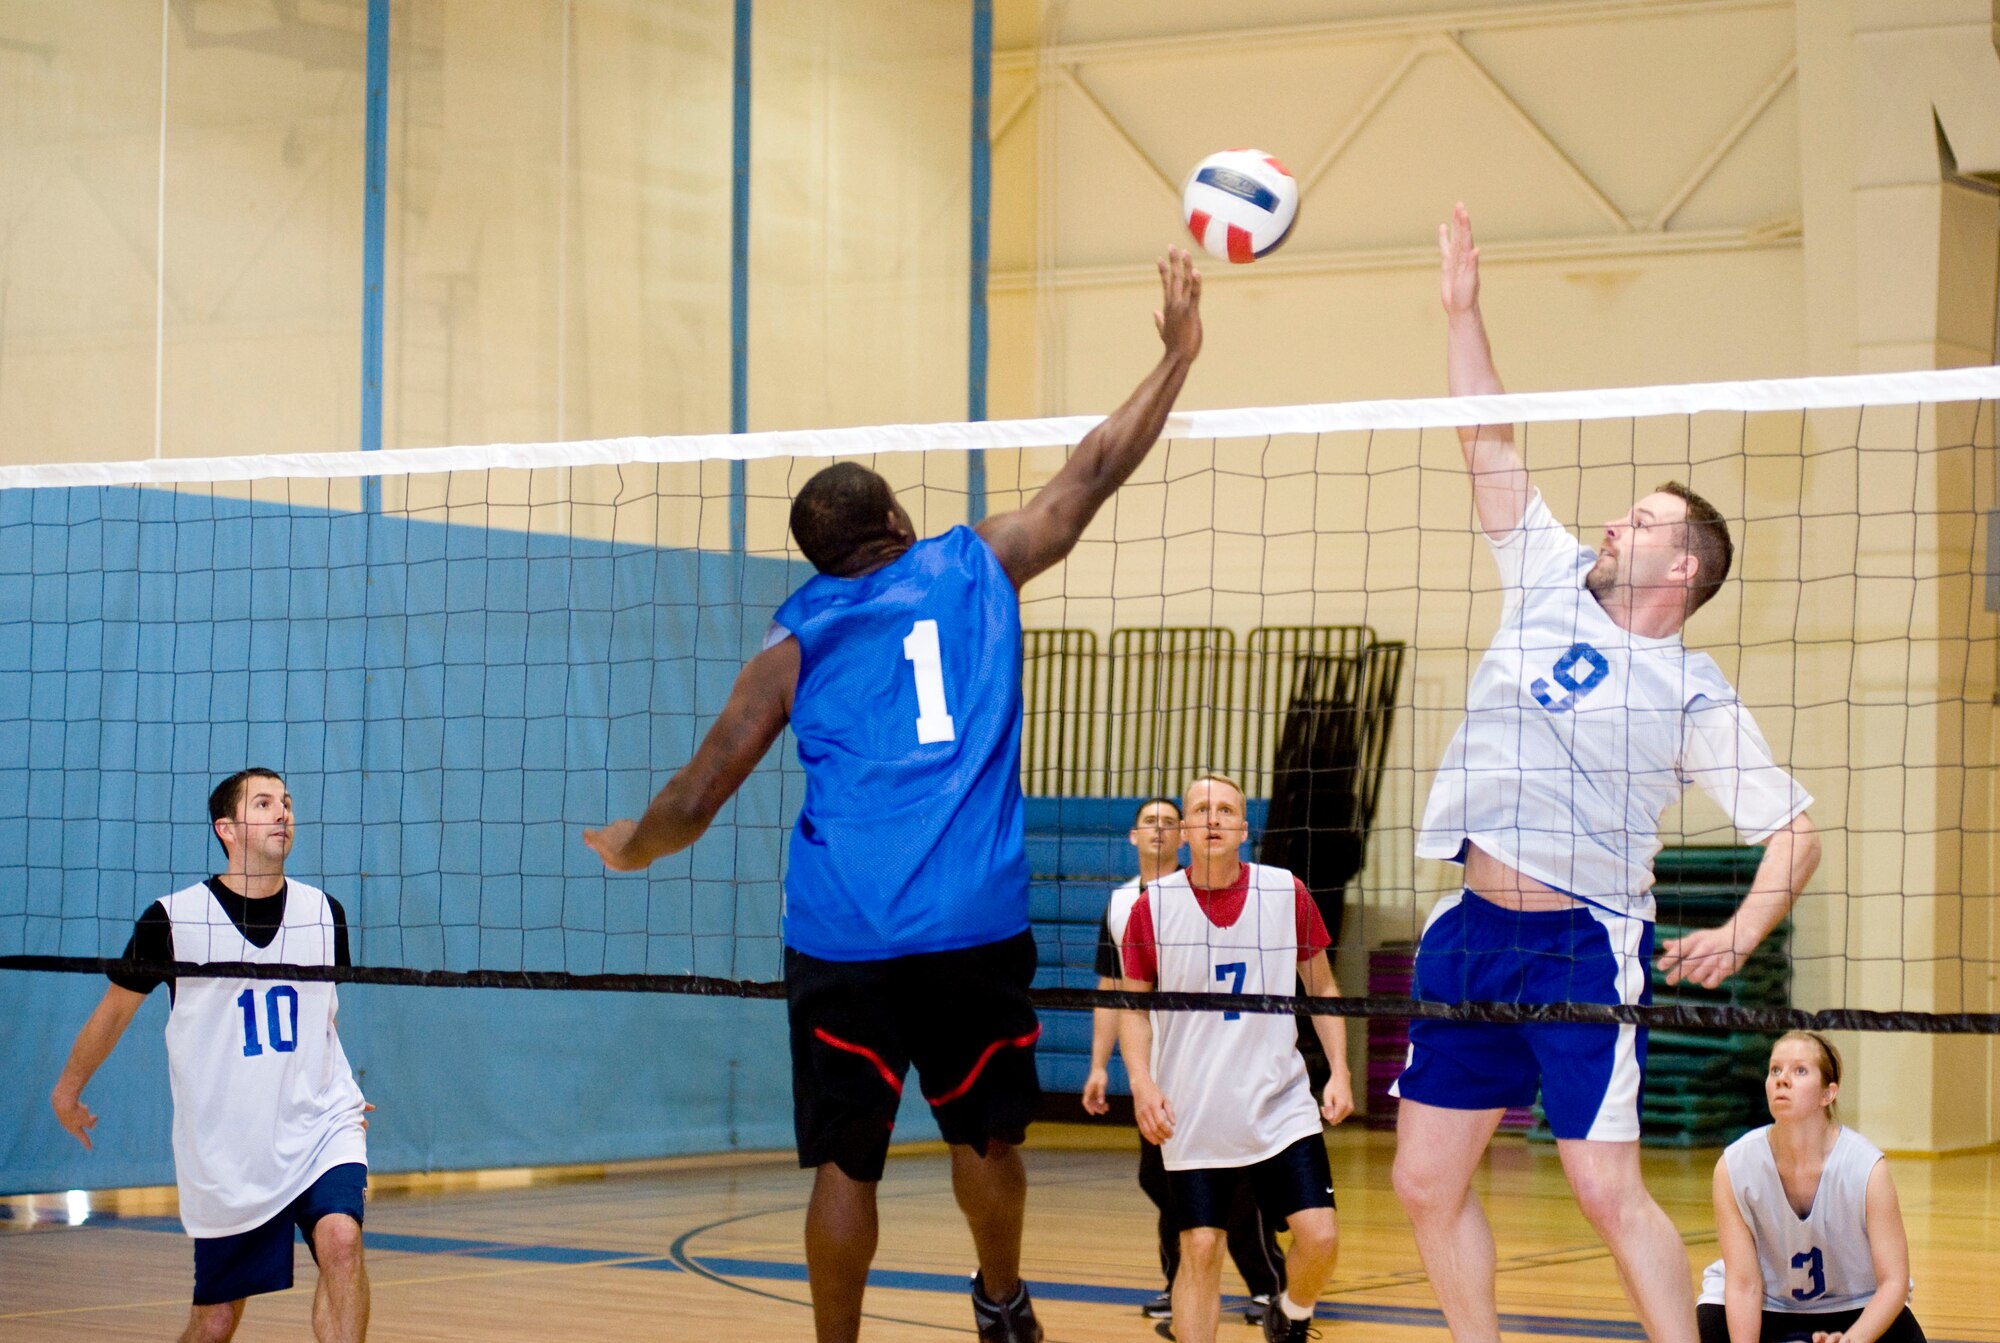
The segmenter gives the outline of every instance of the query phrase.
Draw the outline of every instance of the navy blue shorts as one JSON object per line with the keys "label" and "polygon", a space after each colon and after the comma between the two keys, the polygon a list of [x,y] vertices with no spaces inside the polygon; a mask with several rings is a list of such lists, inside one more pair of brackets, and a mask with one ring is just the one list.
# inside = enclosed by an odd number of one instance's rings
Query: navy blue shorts
{"label": "navy blue shorts", "polygon": [[[1487,1110],[1530,1105],[1539,1091],[1550,1129],[1558,1139],[1637,1141],[1647,1038],[1645,1028],[1627,1025],[1564,1023],[1507,1024],[1421,1020],[1410,1022],[1410,1057],[1391,1094],[1444,1109]],[[1649,972],[1654,925],[1587,903],[1555,911],[1517,912],[1467,892],[1440,900],[1423,933],[1415,963],[1415,998],[1433,1002],[1577,1003],[1633,1004],[1650,1002]]]}
{"label": "navy blue shorts", "polygon": [[1259,1208],[1271,1223],[1283,1223],[1293,1214],[1309,1208],[1335,1208],[1330,1166],[1323,1137],[1317,1133],[1300,1139],[1264,1160],[1242,1167],[1210,1167],[1168,1170],[1173,1219],[1178,1230],[1228,1227],[1239,1186],[1247,1182]]}
{"label": "navy blue shorts", "polygon": [[322,1216],[342,1213],[362,1223],[367,1167],[359,1163],[346,1163],[327,1170],[285,1208],[259,1227],[233,1235],[195,1238],[195,1279],[193,1303],[198,1306],[224,1304],[255,1295],[291,1289],[293,1285],[293,1233],[301,1234],[317,1260],[311,1234]]}

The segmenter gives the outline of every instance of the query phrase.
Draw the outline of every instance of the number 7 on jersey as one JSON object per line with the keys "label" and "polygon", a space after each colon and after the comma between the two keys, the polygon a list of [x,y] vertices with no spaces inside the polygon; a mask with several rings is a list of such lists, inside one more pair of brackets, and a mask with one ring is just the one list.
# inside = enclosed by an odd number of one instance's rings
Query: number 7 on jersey
{"label": "number 7 on jersey", "polygon": [[919,744],[930,744],[955,741],[955,723],[948,710],[944,682],[938,624],[934,619],[916,620],[902,643],[905,660],[912,662],[919,713],[916,723]]}

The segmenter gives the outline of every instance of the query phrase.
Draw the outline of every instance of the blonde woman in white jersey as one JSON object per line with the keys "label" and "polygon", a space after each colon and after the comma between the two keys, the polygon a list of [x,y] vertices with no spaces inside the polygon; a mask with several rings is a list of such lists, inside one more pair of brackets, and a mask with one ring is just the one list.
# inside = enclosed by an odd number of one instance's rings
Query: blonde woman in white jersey
{"label": "blonde woman in white jersey", "polygon": [[1817,1032],[1793,1031],[1773,1046],[1764,1086],[1773,1123],[1746,1134],[1729,1147],[1714,1169],[1713,1198],[1722,1257],[1706,1269],[1698,1311],[1702,1343],[1924,1343],[1926,1337],[1907,1304],[1910,1288],[1908,1245],[1894,1185],[1882,1151],[1835,1117],[1842,1065],[1836,1049]]}
{"label": "blonde woman in white jersey", "polygon": [[[235,1335],[248,1296],[291,1288],[294,1227],[306,1238],[320,1271],[312,1315],[314,1334],[323,1343],[353,1343],[365,1337],[370,1307],[361,1236],[366,1169],[364,1102],[334,1028],[337,995],[329,982],[148,976],[120,972],[81,1031],[51,1098],[59,1122],[87,1148],[97,1117],[82,1103],[81,1092],[117,1043],[149,991],[165,981],[173,998],[166,1034],[174,1107],[173,1141],[181,1220],[195,1246],[194,1304],[181,1343],[219,1343]],[[141,916],[123,959],[141,962],[257,962],[306,965],[348,965],[346,923],[339,902],[283,872],[294,838],[292,801],[279,775],[252,768],[226,778],[210,796],[211,826],[227,857],[223,873],[154,902]]]}
{"label": "blonde woman in white jersey", "polygon": [[[1464,889],[1437,902],[1415,961],[1416,997],[1431,1001],[1645,1003],[1655,915],[1651,890],[1660,814],[1696,783],[1765,854],[1748,895],[1727,924],[1666,942],[1659,957],[1668,979],[1713,987],[1738,969],[1801,893],[1820,856],[1806,792],[1774,763],[1750,716],[1712,659],[1682,646],[1681,627],[1727,578],[1732,548],[1721,514],[1681,484],[1663,486],[1605,525],[1599,551],[1578,545],[1534,490],[1509,425],[1459,429],[1479,524],[1496,558],[1504,591],[1501,626],[1467,688],[1467,713],[1440,766],[1418,834],[1417,856],[1462,862]],[[1607,1245],[1649,1340],[1695,1343],[1694,1300],[1680,1237],[1643,1185],[1637,1147],[1646,1032],[1632,1025],[1537,1022],[1516,1025],[1414,1020],[1409,1062],[1393,1090],[1401,1099],[1394,1180],[1431,1282],[1456,1343],[1498,1343],[1494,1238],[1471,1184],[1505,1109],[1541,1098],[1577,1203]],[[1451,394],[1501,393],[1478,303],[1478,255],[1463,204],[1440,232]]]}
{"label": "blonde woman in white jersey", "polygon": [[[1224,1232],[1238,1187],[1247,1182],[1268,1219],[1286,1222],[1294,1238],[1286,1263],[1286,1285],[1262,1319],[1265,1339],[1295,1343],[1308,1337],[1315,1299],[1336,1263],[1337,1229],[1332,1182],[1320,1121],[1338,1124],[1354,1110],[1342,1018],[1312,1017],[1332,1070],[1322,1104],[1314,1103],[1292,1015],[1204,1011],[1124,1012],[1120,1039],[1142,1136],[1162,1146],[1181,1238],[1181,1263],[1172,1283],[1174,1335],[1182,1343],[1213,1343],[1218,1325]],[[1123,932],[1124,988],[1133,992],[1293,994],[1301,978],[1311,996],[1339,996],[1326,952],[1331,942],[1314,901],[1292,873],[1239,860],[1248,832],[1242,788],[1224,776],[1207,775],[1190,784],[1184,797],[1182,835],[1190,851],[1190,867],[1152,882],[1134,903]]]}

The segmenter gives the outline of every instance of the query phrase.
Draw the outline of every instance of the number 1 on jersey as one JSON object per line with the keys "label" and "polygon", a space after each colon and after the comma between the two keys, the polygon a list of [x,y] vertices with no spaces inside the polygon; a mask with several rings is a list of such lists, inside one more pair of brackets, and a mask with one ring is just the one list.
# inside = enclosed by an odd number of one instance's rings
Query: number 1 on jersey
{"label": "number 1 on jersey", "polygon": [[948,710],[944,683],[940,642],[937,622],[931,619],[917,620],[903,642],[904,658],[913,664],[915,684],[919,710],[916,726],[920,745],[955,741],[955,723]]}

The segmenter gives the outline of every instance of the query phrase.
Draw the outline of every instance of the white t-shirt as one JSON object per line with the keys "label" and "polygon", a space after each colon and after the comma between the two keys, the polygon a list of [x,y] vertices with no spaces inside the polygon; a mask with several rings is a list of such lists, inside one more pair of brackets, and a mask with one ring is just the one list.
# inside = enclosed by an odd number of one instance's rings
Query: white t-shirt
{"label": "white t-shirt", "polygon": [[[1272,1156],[1304,1137],[1317,1137],[1323,1129],[1299,1049],[1296,1022],[1289,1014],[1154,1011],[1152,1070],[1175,1113],[1175,1131],[1161,1149],[1168,1170],[1246,1166]],[[1196,898],[1184,869],[1159,879],[1148,888],[1158,992],[1294,995],[1300,959],[1299,886],[1292,874],[1281,869],[1246,863],[1247,887],[1242,913],[1227,927],[1215,925]]]}
{"label": "white t-shirt", "polygon": [[1626,914],[1654,918],[1652,860],[1659,850],[1659,818],[1690,784],[1701,786],[1751,842],[1762,842],[1805,810],[1813,799],[1775,763],[1751,716],[1711,658],[1685,648],[1679,636],[1644,638],[1616,625],[1583,583],[1597,556],[1558,523],[1536,491],[1515,531],[1492,543],[1504,590],[1502,624],[1467,688],[1467,713],[1440,765],[1417,837],[1418,857],[1457,860],[1468,842],[1550,886]]}
{"label": "white t-shirt", "polygon": [[[274,1216],[335,1165],[366,1162],[363,1099],[333,1025],[338,1001],[333,983],[181,977],[165,1031],[174,1106],[173,1139],[181,1221],[191,1237],[220,1237],[254,1229]],[[334,965],[335,925],[323,891],[288,879],[282,923],[266,948],[248,941],[202,882],[162,899],[172,930],[177,961]]]}
{"label": "white t-shirt", "polygon": [[[1863,1307],[1873,1296],[1878,1286],[1866,1226],[1866,1185],[1883,1152],[1851,1128],[1842,1127],[1826,1160],[1809,1214],[1801,1219],[1791,1206],[1778,1171],[1767,1125],[1749,1132],[1725,1149],[1724,1159],[1738,1208],[1755,1239],[1763,1284],[1763,1310],[1786,1313],[1838,1312]],[[1718,1258],[1704,1270],[1701,1303],[1725,1304],[1725,1263]]]}

